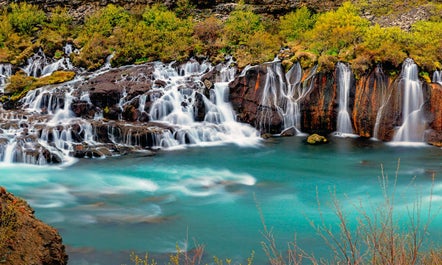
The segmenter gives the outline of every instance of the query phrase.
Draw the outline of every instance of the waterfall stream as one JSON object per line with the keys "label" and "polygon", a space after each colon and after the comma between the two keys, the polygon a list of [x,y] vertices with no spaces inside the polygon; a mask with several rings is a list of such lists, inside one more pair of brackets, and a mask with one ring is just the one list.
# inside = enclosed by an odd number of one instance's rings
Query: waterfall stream
{"label": "waterfall stream", "polygon": [[412,59],[407,59],[404,63],[401,74],[400,87],[402,95],[402,124],[395,133],[393,141],[398,142],[422,142],[426,125],[421,109],[424,102],[423,95],[422,86],[418,76],[418,68]]}
{"label": "waterfall stream", "polygon": [[350,116],[348,111],[349,95],[350,91],[351,73],[352,75],[350,68],[346,64],[342,63],[338,63],[337,65],[339,93],[339,110],[337,120],[337,134],[352,134],[353,132]]}
{"label": "waterfall stream", "polygon": [[12,74],[12,68],[11,64],[1,64],[0,62],[0,93],[4,92],[4,89],[8,81],[8,79]]}
{"label": "waterfall stream", "polygon": [[433,74],[433,78],[432,82],[441,84],[442,86],[442,70],[438,71],[435,71]]}
{"label": "waterfall stream", "polygon": [[[301,103],[312,90],[317,67],[316,66],[303,78],[303,71],[299,63],[294,64],[287,73],[283,74],[283,69],[280,62],[275,61],[268,64],[266,68],[267,74],[258,112],[258,122],[257,129],[263,132],[269,132],[271,123],[274,118],[274,111],[282,120],[282,125],[281,132],[294,129],[297,135],[302,134],[301,129]],[[244,71],[251,69],[247,68]]]}
{"label": "waterfall stream", "polygon": [[[152,63],[153,73],[140,72],[132,75],[127,75],[125,70],[130,68],[113,69],[108,66],[93,73],[80,74],[72,81],[58,85],[50,85],[30,91],[21,101],[23,108],[21,117],[1,108],[1,120],[4,125],[0,135],[0,156],[2,163],[22,163],[39,164],[72,162],[72,156],[100,157],[110,155],[122,147],[140,149],[174,148],[189,145],[209,145],[227,143],[234,143],[240,145],[256,145],[260,139],[255,129],[247,124],[238,123],[234,112],[228,99],[228,83],[234,79],[236,70],[230,61],[215,67],[206,62],[201,63],[193,60],[181,65],[157,63]],[[89,89],[83,88],[93,80],[112,71],[121,72],[121,76],[116,75],[115,85],[122,87],[120,96],[115,106],[117,113],[116,120],[103,119],[103,115],[107,108],[93,108]],[[29,64],[24,68],[29,75],[42,76],[49,69],[59,69],[60,64],[56,62],[51,63],[40,50],[29,60]],[[130,106],[134,106],[135,112],[139,112],[137,120],[143,118],[143,122],[129,123],[121,117]],[[216,71],[215,81],[212,88],[207,88],[201,80],[202,76],[210,71]],[[79,116],[73,104],[79,104],[88,111],[90,118]],[[125,87],[125,82],[130,82],[144,90],[135,96],[129,87]],[[136,65],[130,69],[138,69]],[[149,88],[148,83],[154,84]]]}

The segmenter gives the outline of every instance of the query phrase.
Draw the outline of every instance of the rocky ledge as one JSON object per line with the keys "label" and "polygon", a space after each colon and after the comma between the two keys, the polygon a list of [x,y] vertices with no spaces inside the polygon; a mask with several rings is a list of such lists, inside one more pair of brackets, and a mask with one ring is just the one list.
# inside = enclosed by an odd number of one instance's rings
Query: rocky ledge
{"label": "rocky ledge", "polygon": [[0,264],[17,265],[62,265],[67,264],[68,257],[65,251],[65,247],[62,243],[62,239],[56,229],[44,223],[36,218],[34,214],[34,210],[23,200],[7,192],[5,188],[0,187]]}

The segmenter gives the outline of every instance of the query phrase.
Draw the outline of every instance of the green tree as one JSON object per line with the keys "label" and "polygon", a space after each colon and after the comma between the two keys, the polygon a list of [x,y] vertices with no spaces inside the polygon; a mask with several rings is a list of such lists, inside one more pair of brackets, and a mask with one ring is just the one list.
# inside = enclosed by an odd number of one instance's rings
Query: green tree
{"label": "green tree", "polygon": [[250,36],[251,36],[256,32],[265,30],[260,16],[254,13],[249,9],[240,3],[236,9],[231,13],[225,23],[223,33],[226,39],[226,44],[230,47],[235,48],[246,43]]}
{"label": "green tree", "polygon": [[319,15],[313,29],[307,32],[306,41],[309,48],[318,54],[338,55],[341,50],[346,48],[350,48],[360,42],[369,26],[369,21],[359,16],[357,8],[349,2],[345,2],[342,6],[335,11],[330,11]]}
{"label": "green tree", "polygon": [[414,59],[416,63],[425,69],[430,71],[442,68],[442,21],[421,21],[416,23],[412,27],[411,32],[411,36],[409,45],[407,46],[410,57]]}
{"label": "green tree", "polygon": [[285,40],[290,41],[296,40],[301,38],[302,34],[308,30],[312,29],[315,23],[315,18],[308,9],[308,8],[304,6],[298,9],[294,12],[288,13],[287,15],[280,17],[279,31],[279,35]]}
{"label": "green tree", "polygon": [[8,18],[14,30],[21,34],[26,34],[30,35],[34,30],[35,26],[41,26],[44,21],[46,17],[45,13],[36,6],[25,2],[19,3],[13,3],[9,5],[11,12],[8,14]]}

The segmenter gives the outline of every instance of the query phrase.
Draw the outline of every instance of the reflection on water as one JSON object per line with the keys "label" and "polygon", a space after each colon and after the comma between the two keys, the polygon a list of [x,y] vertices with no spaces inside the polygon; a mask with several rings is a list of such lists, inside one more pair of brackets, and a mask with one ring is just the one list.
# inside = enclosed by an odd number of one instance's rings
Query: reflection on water
{"label": "reflection on water", "polygon": [[[236,260],[243,260],[249,256],[251,249],[256,251],[255,264],[262,264],[264,258],[260,244],[262,227],[257,206],[257,200],[269,227],[274,227],[274,231],[282,250],[296,233],[298,241],[308,252],[324,253],[324,245],[310,226],[307,219],[318,220],[317,194],[327,221],[333,226],[337,220],[330,209],[330,192],[334,190],[344,210],[348,212],[349,219],[354,226],[357,215],[353,205],[360,202],[376,205],[383,201],[378,178],[381,174],[381,163],[390,180],[394,179],[399,157],[400,165],[396,188],[396,208],[400,216],[405,216],[418,195],[422,196],[424,209],[428,204],[432,175],[436,175],[433,199],[433,206],[442,201],[442,185],[440,181],[442,149],[432,147],[387,146],[381,142],[349,138],[332,138],[329,144],[320,146],[306,145],[302,137],[271,139],[258,148],[247,148],[230,145],[204,148],[198,147],[159,153],[153,157],[135,154],[102,160],[82,160],[69,167],[41,167],[17,165],[0,165],[0,184],[12,192],[27,199],[40,218],[59,229],[68,248],[71,264],[116,264],[129,263],[128,257],[131,250],[139,252],[148,251],[161,258],[174,251],[177,244],[183,245],[188,233],[191,242],[193,238],[206,245],[208,256],[230,257]],[[432,223],[430,236],[439,244],[442,237],[442,219],[439,215]]]}

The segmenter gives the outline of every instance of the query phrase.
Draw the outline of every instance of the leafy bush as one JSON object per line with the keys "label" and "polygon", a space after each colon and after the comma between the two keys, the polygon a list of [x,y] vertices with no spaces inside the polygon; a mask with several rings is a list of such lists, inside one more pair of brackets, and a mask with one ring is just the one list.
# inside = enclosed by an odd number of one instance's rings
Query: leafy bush
{"label": "leafy bush", "polygon": [[113,30],[116,26],[123,27],[129,19],[129,14],[124,8],[109,4],[105,8],[101,9],[94,13],[90,16],[86,18],[86,21],[84,26],[83,35],[81,36],[83,40],[87,40],[88,36],[98,33],[103,36],[108,37],[112,34]]}
{"label": "leafy bush", "polygon": [[335,11],[330,11],[319,15],[313,29],[307,32],[306,41],[307,45],[310,49],[318,54],[337,55],[341,49],[347,48],[360,42],[369,26],[369,21],[359,16],[357,8],[349,2],[345,2],[342,6]]}
{"label": "leafy bush", "polygon": [[41,26],[44,21],[46,17],[45,13],[36,6],[25,2],[21,2],[19,3],[11,3],[9,7],[12,11],[8,14],[8,18],[12,26],[18,33],[22,34],[26,34],[30,35],[34,31],[34,27]]}
{"label": "leafy bush", "polygon": [[211,16],[195,24],[193,31],[194,31],[194,37],[197,41],[196,45],[196,52],[202,55],[202,56],[206,56],[211,58],[216,56],[221,48],[222,48],[222,44],[220,39],[222,32],[223,27],[222,25],[222,21],[213,16]]}
{"label": "leafy bush", "polygon": [[238,46],[243,45],[247,43],[249,37],[253,35],[256,32],[265,30],[260,16],[254,13],[249,9],[240,3],[237,8],[237,9],[232,12],[231,13],[225,23],[223,34],[225,38],[227,46],[233,49],[237,48]]}
{"label": "leafy bush", "polygon": [[408,56],[405,48],[408,42],[409,38],[408,34],[404,32],[398,27],[382,28],[378,25],[376,25],[369,28],[363,38],[363,41],[357,51],[358,56],[367,57],[373,63],[387,62],[396,67],[400,65]]}
{"label": "leafy bush", "polygon": [[275,59],[276,52],[280,47],[280,45],[277,37],[264,31],[258,31],[251,35],[248,39],[246,43],[235,50],[234,55],[238,63],[238,67],[242,68],[249,64],[256,64],[261,63]]}
{"label": "leafy bush", "polygon": [[299,9],[284,16],[280,17],[279,32],[280,36],[285,40],[290,41],[296,40],[301,38],[304,32],[311,29],[314,25],[316,19],[307,8],[304,6]]}
{"label": "leafy bush", "polygon": [[442,21],[437,22],[433,21],[421,21],[416,23],[412,26],[410,42],[409,41],[408,52],[410,57],[414,59],[416,63],[426,70],[431,70],[431,71],[442,68]]}

